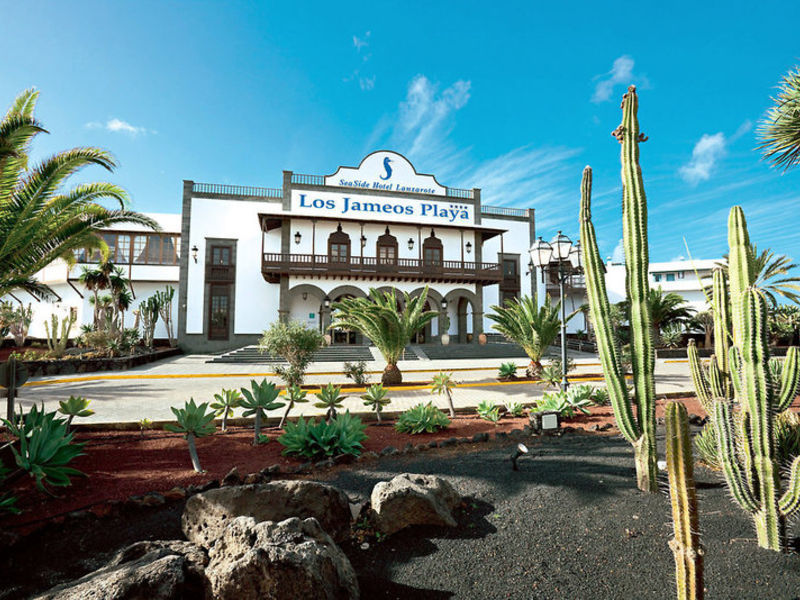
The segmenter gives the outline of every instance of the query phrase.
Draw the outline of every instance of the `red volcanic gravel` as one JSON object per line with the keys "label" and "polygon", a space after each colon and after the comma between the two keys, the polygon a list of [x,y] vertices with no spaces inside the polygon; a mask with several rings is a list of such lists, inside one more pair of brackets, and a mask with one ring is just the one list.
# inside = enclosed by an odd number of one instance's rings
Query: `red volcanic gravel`
{"label": "red volcanic gravel", "polygon": [[[281,433],[276,427],[263,429],[271,441],[256,447],[252,446],[252,428],[230,427],[228,431],[197,440],[199,458],[206,473],[195,473],[192,469],[186,442],[181,436],[163,431],[138,432],[114,431],[76,432],[76,441],[86,442],[85,453],[71,464],[88,476],[73,478],[71,487],[51,489],[57,497],[51,497],[36,490],[28,478],[17,480],[12,488],[19,499],[17,505],[24,510],[22,514],[0,518],[0,527],[28,531],[49,519],[75,510],[91,508],[100,514],[104,509],[101,505],[109,501],[122,501],[133,495],[141,495],[151,492],[164,492],[176,486],[201,485],[213,479],[221,480],[235,465],[242,477],[273,465],[279,465],[285,469],[305,463],[306,459],[291,458],[280,455],[284,447],[275,440]],[[501,419],[497,426],[473,416],[456,416],[449,428],[433,434],[408,435],[396,432],[391,424],[367,425],[364,451],[380,452],[385,447],[392,446],[402,451],[408,442],[415,445],[452,438],[470,438],[477,433],[507,432],[527,425],[527,417]],[[614,424],[611,406],[590,408],[593,414],[563,421],[562,427],[570,426],[588,431],[595,425]],[[682,400],[690,413],[703,414],[698,401],[692,398]],[[664,400],[658,400],[656,416],[663,416]],[[617,433],[615,426],[608,433]]]}

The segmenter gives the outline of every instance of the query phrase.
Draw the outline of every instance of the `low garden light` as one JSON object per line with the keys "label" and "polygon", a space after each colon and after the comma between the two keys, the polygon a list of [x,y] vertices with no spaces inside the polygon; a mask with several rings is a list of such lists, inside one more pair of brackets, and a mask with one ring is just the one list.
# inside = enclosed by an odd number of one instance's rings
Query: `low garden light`
{"label": "low garden light", "polygon": [[560,413],[557,411],[542,411],[540,412],[530,412],[530,419],[532,430],[538,434],[552,434],[556,432],[560,429]]}
{"label": "low garden light", "polygon": [[518,443],[511,455],[510,458],[512,465],[512,470],[517,471],[519,470],[517,461],[522,455],[530,453],[527,447],[522,443]]}
{"label": "low garden light", "polygon": [[192,255],[192,256],[194,263],[197,263],[198,259],[198,254],[199,248],[195,245],[193,245],[191,249]]}
{"label": "low garden light", "polygon": [[302,237],[301,233],[298,231],[297,231],[294,236],[294,238],[295,244],[299,245],[301,241]]}

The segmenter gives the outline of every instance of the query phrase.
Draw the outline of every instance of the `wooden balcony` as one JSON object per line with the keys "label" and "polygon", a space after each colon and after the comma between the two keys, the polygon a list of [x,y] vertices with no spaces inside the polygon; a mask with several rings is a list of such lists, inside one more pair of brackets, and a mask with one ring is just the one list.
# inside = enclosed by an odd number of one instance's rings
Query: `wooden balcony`
{"label": "wooden balcony", "polygon": [[229,283],[235,281],[235,265],[220,265],[206,264],[206,273],[205,278],[207,282]]}
{"label": "wooden balcony", "polygon": [[262,274],[269,283],[278,283],[281,275],[330,277],[360,279],[397,280],[430,282],[481,283],[485,285],[496,284],[502,280],[502,269],[500,263],[482,263],[455,261],[443,261],[439,264],[431,264],[419,259],[411,259],[399,258],[396,262],[380,263],[376,257],[352,257],[344,261],[333,261],[326,255],[264,253],[262,261]]}

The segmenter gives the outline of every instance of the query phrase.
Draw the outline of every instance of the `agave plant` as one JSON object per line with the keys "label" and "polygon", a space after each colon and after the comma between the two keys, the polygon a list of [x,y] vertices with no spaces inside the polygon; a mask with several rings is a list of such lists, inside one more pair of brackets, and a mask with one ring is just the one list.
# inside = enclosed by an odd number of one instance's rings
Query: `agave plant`
{"label": "agave plant", "polygon": [[170,432],[182,434],[187,441],[193,467],[196,472],[202,472],[195,444],[195,439],[211,435],[216,428],[213,422],[216,415],[214,411],[207,412],[209,406],[207,402],[196,406],[192,397],[183,408],[170,407],[177,420],[177,425],[165,424],[163,428]]}
{"label": "agave plant", "polygon": [[321,388],[319,393],[315,394],[320,401],[313,405],[318,408],[323,408],[327,409],[326,416],[326,420],[329,424],[337,415],[336,408],[342,409],[342,403],[346,397],[341,396],[341,387],[328,383],[325,387]]}
{"label": "agave plant", "polygon": [[517,365],[513,362],[508,362],[500,364],[498,375],[499,379],[508,380],[516,378]]}
{"label": "agave plant", "polygon": [[432,401],[425,404],[421,403],[402,413],[395,424],[395,428],[398,432],[411,434],[430,433],[446,428],[450,425],[450,421],[444,413],[432,404]]}
{"label": "agave plant", "polygon": [[428,291],[427,286],[419,296],[411,297],[407,292],[402,295],[402,308],[399,308],[398,299],[394,290],[382,293],[374,289],[370,289],[368,298],[353,297],[344,299],[334,304],[334,322],[329,327],[357,331],[371,340],[381,353],[387,364],[382,375],[382,384],[387,385],[402,383],[402,374],[397,365],[405,348],[414,334],[439,315],[438,311],[424,311]]}
{"label": "agave plant", "polygon": [[541,370],[539,376],[541,381],[553,387],[557,387],[560,385],[562,378],[561,368],[553,364],[551,364]]}
{"label": "agave plant", "polygon": [[296,403],[300,403],[307,402],[306,397],[308,393],[297,385],[292,385],[287,388],[285,397],[288,401],[285,412],[283,414],[279,424],[279,428],[283,428],[289,413]]}
{"label": "agave plant", "polygon": [[[493,328],[510,340],[520,345],[526,353],[530,360],[529,375],[534,376],[542,370],[542,365],[541,361],[548,347],[552,345],[559,333],[561,325],[560,312],[560,301],[553,303],[549,294],[541,307],[537,307],[533,298],[526,296],[507,301],[503,307],[497,306],[491,306],[492,313],[486,315],[490,320],[494,321]],[[575,314],[574,312],[565,319],[569,321]]]}
{"label": "agave plant", "polygon": [[382,384],[373,384],[366,389],[366,393],[360,397],[364,400],[364,405],[370,407],[376,414],[377,422],[381,423],[381,415],[383,408],[392,401],[387,396],[388,392]]}
{"label": "agave plant", "polygon": [[452,397],[452,391],[457,385],[456,381],[452,378],[452,373],[441,372],[434,376],[432,383],[431,392],[440,395],[444,394],[448,401],[450,418],[455,418],[455,412]]}
{"label": "agave plant", "polygon": [[366,427],[358,417],[352,416],[348,411],[333,418],[330,422],[298,419],[296,423],[287,423],[285,431],[277,440],[284,448],[282,454],[302,456],[311,459],[316,459],[346,454],[358,456],[363,447],[361,442],[367,437],[364,431]]}
{"label": "agave plant", "polygon": [[67,420],[57,417],[56,412],[46,412],[34,405],[28,415],[24,415],[21,411],[15,423],[3,419],[10,433],[18,438],[19,448],[11,447],[17,466],[34,478],[36,487],[43,491],[47,492],[45,485],[60,486],[70,485],[70,476],[79,476],[84,474],[68,465],[75,458],[84,454],[84,443],[73,443],[73,435],[67,432]]}
{"label": "agave plant", "polygon": [[87,417],[93,415],[94,411],[88,408],[90,401],[85,398],[71,395],[68,400],[59,402],[59,407],[58,412],[67,416],[67,432],[69,432],[72,420],[76,417]]}
{"label": "agave plant", "polygon": [[522,403],[516,402],[508,402],[505,406],[507,413],[512,417],[522,417],[524,414],[524,407]]}
{"label": "agave plant", "polygon": [[[116,224],[135,224],[158,230],[158,225],[150,218],[126,209],[129,197],[120,186],[104,182],[82,183],[65,190],[61,188],[70,176],[88,165],[98,165],[111,172],[116,166],[114,158],[106,151],[96,148],[76,148],[55,154],[29,169],[30,147],[36,135],[46,131],[33,115],[39,92],[31,89],[20,94],[0,122],[0,298],[19,288],[44,299],[56,298],[51,289],[35,277],[36,273],[60,257],[74,263],[73,251],[81,249],[100,249],[107,252],[107,246],[98,232]],[[110,209],[97,202],[105,199],[113,201],[120,208]]]}
{"label": "agave plant", "polygon": [[476,411],[479,417],[483,419],[491,422],[496,425],[500,418],[501,417],[500,408],[491,401],[489,400],[483,400],[477,405]]}
{"label": "agave plant", "polygon": [[235,409],[241,405],[242,395],[236,390],[230,389],[223,389],[220,393],[214,395],[216,402],[211,403],[210,407],[216,411],[216,416],[222,416],[222,424],[221,429],[224,433],[227,428],[227,417],[233,416]]}
{"label": "agave plant", "polygon": [[259,445],[261,437],[260,429],[262,422],[268,411],[282,408],[286,404],[283,402],[276,401],[280,393],[278,389],[274,383],[268,382],[265,377],[260,384],[255,380],[251,380],[251,389],[241,388],[241,393],[244,397],[240,401],[240,406],[244,408],[243,416],[247,417],[254,416],[254,438],[253,445]]}

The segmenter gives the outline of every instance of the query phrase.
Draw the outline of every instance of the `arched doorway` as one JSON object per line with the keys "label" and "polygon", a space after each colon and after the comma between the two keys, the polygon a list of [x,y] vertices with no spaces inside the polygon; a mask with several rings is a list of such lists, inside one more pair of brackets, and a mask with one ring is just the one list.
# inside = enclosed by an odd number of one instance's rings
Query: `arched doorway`
{"label": "arched doorway", "polygon": [[482,332],[481,313],[475,308],[481,306],[475,293],[466,289],[458,289],[450,291],[445,298],[447,302],[447,311],[451,321],[450,334],[452,339],[458,343],[468,343],[477,342],[477,334]]}
{"label": "arched doorway", "polygon": [[[331,345],[363,345],[366,339],[358,332],[338,328],[334,328],[326,332],[331,336]],[[359,297],[366,297],[364,291],[354,286],[344,285],[336,288],[329,293],[331,317],[335,314],[335,303],[346,298]]]}

